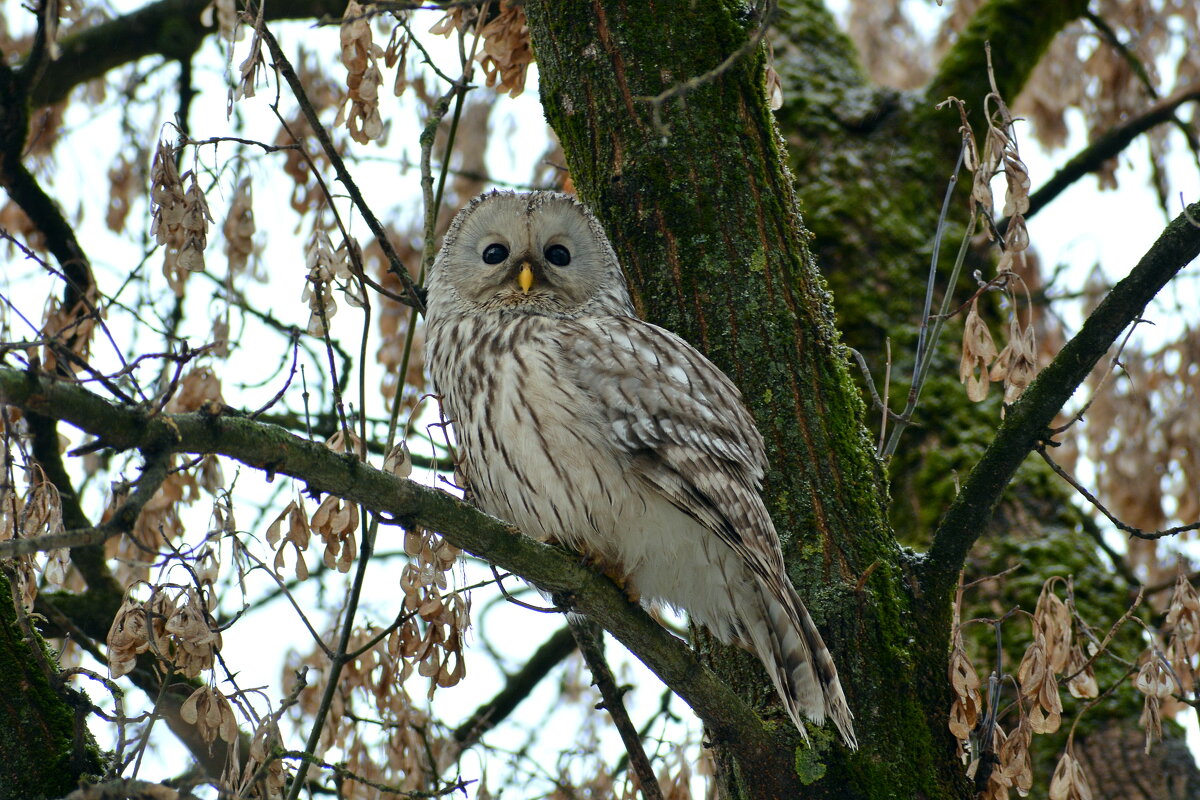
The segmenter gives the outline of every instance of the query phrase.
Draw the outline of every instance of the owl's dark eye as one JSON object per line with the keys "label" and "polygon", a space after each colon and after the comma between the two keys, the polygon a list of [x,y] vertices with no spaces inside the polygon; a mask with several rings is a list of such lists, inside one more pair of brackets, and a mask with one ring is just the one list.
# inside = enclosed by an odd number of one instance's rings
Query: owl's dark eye
{"label": "owl's dark eye", "polygon": [[571,255],[568,249],[564,246],[560,244],[553,244],[545,249],[544,254],[547,261],[556,266],[561,267],[567,266],[570,263]]}
{"label": "owl's dark eye", "polygon": [[494,243],[487,246],[482,253],[482,259],[486,264],[493,265],[503,262],[509,256],[509,249],[502,244]]}

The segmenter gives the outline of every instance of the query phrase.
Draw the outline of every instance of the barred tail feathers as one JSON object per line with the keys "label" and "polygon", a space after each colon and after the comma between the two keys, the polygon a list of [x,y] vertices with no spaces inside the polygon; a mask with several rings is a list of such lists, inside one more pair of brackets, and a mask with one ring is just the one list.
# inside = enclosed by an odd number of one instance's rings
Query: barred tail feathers
{"label": "barred tail feathers", "polygon": [[805,718],[820,726],[827,717],[831,719],[849,748],[857,749],[851,713],[845,698],[832,657],[805,607],[790,585],[783,584],[781,593],[756,578],[749,614],[744,614],[742,620],[746,640],[766,668],[794,723],[806,741]]}

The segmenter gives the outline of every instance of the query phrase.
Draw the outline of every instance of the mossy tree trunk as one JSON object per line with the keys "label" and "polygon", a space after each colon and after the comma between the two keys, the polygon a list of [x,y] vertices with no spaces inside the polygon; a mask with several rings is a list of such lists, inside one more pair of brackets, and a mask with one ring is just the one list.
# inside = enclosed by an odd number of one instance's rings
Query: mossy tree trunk
{"label": "mossy tree trunk", "polygon": [[100,767],[99,754],[84,724],[89,711],[85,697],[57,683],[57,666],[26,618],[24,626],[12,597],[11,570],[5,569],[0,576],[0,679],[0,800],[35,800],[63,796],[77,786],[82,776],[97,773]]}
{"label": "mossy tree trunk", "polygon": [[[1087,6],[1082,0],[1050,4],[997,0],[986,3],[925,91],[904,94],[870,85],[828,11],[815,0],[788,0],[776,25],[775,54],[787,102],[773,119],[764,96],[765,60],[760,48],[742,48],[762,24],[737,0],[657,0],[651,5],[618,0],[526,0],[547,114],[561,138],[578,191],[605,223],[645,316],[692,339],[738,382],[765,435],[772,464],[766,491],[793,578],[836,655],[863,748],[853,755],[818,731],[810,748],[801,745],[755,660],[740,651],[705,644],[708,661],[772,722],[779,749],[796,774],[778,782],[741,774],[726,742],[713,741],[728,797],[763,796],[763,785],[804,786],[787,796],[967,798],[972,795],[945,724],[950,694],[945,676],[950,597],[944,579],[933,592],[921,582],[929,566],[899,542],[922,544],[953,496],[952,470],[968,471],[993,433],[998,412],[969,407],[950,371],[927,394],[926,419],[884,475],[863,422],[867,418],[838,336],[871,356],[887,335],[900,346],[913,334],[939,199],[957,152],[957,120],[937,115],[932,104],[953,93],[978,107],[987,83],[981,43],[991,40],[1001,90],[1011,103],[1053,36]],[[0,649],[10,705],[5,770],[22,770],[21,797],[41,774],[59,782],[40,791],[57,795],[97,766],[67,694],[56,692],[14,616],[1,621]],[[1083,520],[1041,470],[1024,469],[992,532],[1016,517],[1039,523],[1027,543],[1002,539],[995,558],[1013,554],[1028,560],[1035,575],[1088,570],[1090,590],[1110,596],[1119,615],[1122,586],[1105,582],[1090,548],[1073,541]],[[79,70],[65,58],[66,72],[46,71],[72,86]],[[86,576],[95,592],[112,578],[97,569]],[[1114,708],[1110,719],[1132,728],[1129,708]],[[146,14],[167,13],[169,4],[155,4]],[[193,452],[227,452],[207,443]],[[1156,770],[1151,760],[1126,770]],[[0,773],[0,798],[12,784]],[[825,280],[837,300],[837,324]],[[1180,752],[1161,747],[1161,759]]]}

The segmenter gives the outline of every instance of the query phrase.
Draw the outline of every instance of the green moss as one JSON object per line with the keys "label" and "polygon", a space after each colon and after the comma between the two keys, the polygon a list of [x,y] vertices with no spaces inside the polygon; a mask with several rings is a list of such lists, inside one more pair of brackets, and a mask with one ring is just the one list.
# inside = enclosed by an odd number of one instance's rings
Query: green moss
{"label": "green moss", "polygon": [[[949,608],[944,598],[923,598],[914,590],[915,556],[897,545],[885,515],[886,489],[860,394],[840,344],[841,336],[880,366],[884,335],[892,335],[900,393],[948,166],[956,153],[957,120],[947,114],[945,137],[933,130],[917,96],[868,87],[849,42],[817,0],[787,2],[779,30],[792,41],[774,51],[788,103],[780,114],[800,177],[795,189],[779,146],[780,134],[762,98],[764,57],[758,52],[661,107],[658,119],[644,99],[709,71],[742,43],[749,25],[743,2],[664,0],[652,15],[619,0],[527,3],[547,117],[558,134],[579,193],[606,226],[644,315],[696,343],[740,385],[766,440],[771,467],[763,490],[783,543],[790,574],[834,650],[857,719],[863,751],[852,758],[839,748],[799,752],[795,766],[815,797],[960,797],[969,794],[944,721],[950,703],[946,672]],[[955,491],[954,474],[968,471],[999,415],[964,402],[951,345],[944,346],[920,421],[892,466],[900,513],[890,517],[912,542],[927,534]],[[704,646],[717,671],[771,719],[783,719],[761,668],[745,653]]]}
{"label": "green moss", "polygon": [[811,746],[796,748],[795,752],[794,768],[802,784],[808,786],[815,783],[826,775],[827,770],[822,755],[830,749],[832,738],[821,729],[814,729],[810,732]]}
{"label": "green moss", "polygon": [[8,578],[0,576],[0,649],[0,725],[5,733],[0,738],[0,800],[37,800],[44,797],[59,797],[76,788],[81,777],[98,772],[100,767],[99,752],[81,724],[83,739],[76,738],[76,708],[82,698],[69,690],[55,690],[42,664],[57,670],[57,664],[39,637],[32,645],[24,639],[12,602]]}

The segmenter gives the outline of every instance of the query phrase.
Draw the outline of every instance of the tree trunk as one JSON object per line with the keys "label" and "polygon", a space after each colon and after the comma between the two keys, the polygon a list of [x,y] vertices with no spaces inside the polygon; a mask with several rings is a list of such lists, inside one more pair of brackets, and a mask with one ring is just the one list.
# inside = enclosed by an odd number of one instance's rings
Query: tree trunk
{"label": "tree trunk", "polygon": [[[834,744],[831,732],[817,732],[811,748],[799,745],[777,705],[764,673],[745,655],[707,644],[712,664],[778,727],[809,797],[964,797],[970,795],[947,728],[946,627],[926,628],[932,617],[918,612],[919,589],[887,525],[882,473],[863,423],[863,409],[835,331],[829,298],[809,250],[777,130],[764,98],[765,60],[761,48],[747,47],[742,57],[723,65],[761,25],[741,2],[658,2],[652,12],[617,1],[586,3],[526,3],[538,63],[543,106],[560,139],[578,192],[605,224],[645,318],[682,333],[737,381],[766,438],[771,466],[764,492],[781,536],[791,576],[835,655],[863,747],[857,756]],[[759,797],[753,776],[741,776],[720,742],[714,743],[727,797]],[[654,95],[683,89],[687,92],[655,102]]]}

